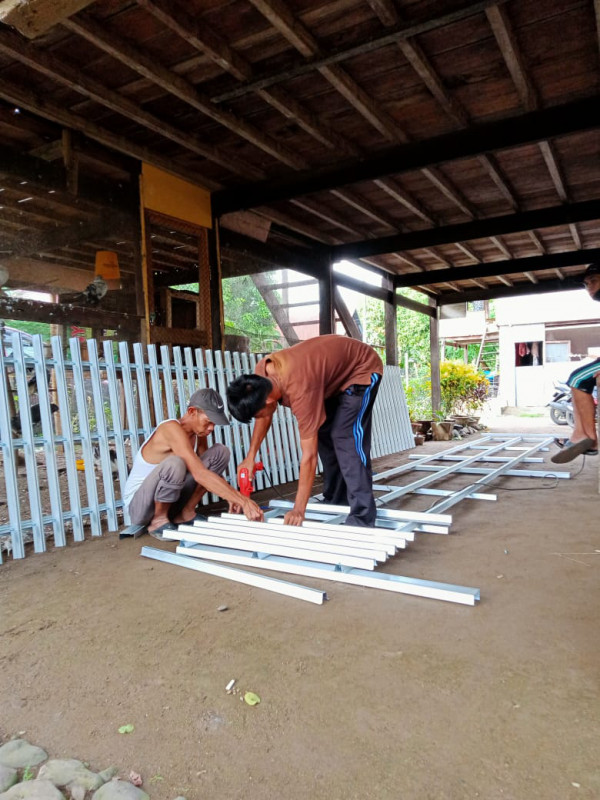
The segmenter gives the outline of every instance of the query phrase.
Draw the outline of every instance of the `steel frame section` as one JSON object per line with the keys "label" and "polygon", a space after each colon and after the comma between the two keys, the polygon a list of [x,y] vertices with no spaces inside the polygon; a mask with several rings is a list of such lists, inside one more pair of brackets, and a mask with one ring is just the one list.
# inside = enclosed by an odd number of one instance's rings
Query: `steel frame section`
{"label": "steel frame section", "polygon": [[[362,535],[353,531],[347,532],[346,527],[334,526],[323,523],[305,520],[300,528],[296,528],[296,534],[289,529],[294,526],[285,526],[282,518],[274,518],[267,521],[267,527],[282,533],[289,531],[292,538],[299,532],[309,540],[338,542],[343,545],[350,546],[384,549],[388,555],[394,555],[397,548],[405,549],[407,540],[392,535],[380,534],[373,529],[364,529],[367,533]],[[209,522],[219,519],[224,522],[235,525],[239,522],[239,515],[224,515],[220,518],[209,517]]]}
{"label": "steel frame section", "polygon": [[166,551],[151,547],[144,546],[140,554],[145,557],[172,564],[236,582],[265,589],[276,593],[303,600],[316,604],[322,605],[327,596],[324,591],[253,573],[249,573],[224,566],[200,561]]}
{"label": "steel frame section", "polygon": [[341,569],[329,564],[305,561],[268,555],[262,556],[254,555],[250,552],[231,548],[212,548],[200,545],[188,545],[184,543],[178,547],[176,552],[184,557],[203,558],[249,566],[255,566],[270,570],[334,581],[399,593],[473,606],[480,600],[480,589],[402,576],[389,573],[372,573],[359,569]]}
{"label": "steel frame section", "polygon": [[166,531],[162,534],[166,539],[175,540],[183,539],[198,543],[203,543],[226,547],[237,547],[244,548],[252,552],[273,554],[298,558],[309,561],[321,561],[327,563],[370,570],[375,570],[376,562],[373,557],[351,555],[343,552],[344,548],[312,545],[301,542],[292,542],[282,544],[274,537],[251,535],[232,530],[222,530],[214,529],[201,532],[194,526],[181,525],[178,530]]}

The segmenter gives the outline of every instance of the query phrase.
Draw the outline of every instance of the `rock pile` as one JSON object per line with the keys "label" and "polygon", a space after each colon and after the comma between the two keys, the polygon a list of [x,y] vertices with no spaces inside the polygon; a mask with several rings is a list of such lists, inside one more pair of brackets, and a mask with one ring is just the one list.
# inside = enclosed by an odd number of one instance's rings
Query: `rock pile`
{"label": "rock pile", "polygon": [[[13,739],[0,746],[0,800],[150,800],[148,794],[131,783],[117,778],[117,768],[112,767],[96,773],[88,769],[84,763],[75,759],[56,759],[48,760],[47,752],[23,739]],[[180,797],[176,800],[186,800]]]}

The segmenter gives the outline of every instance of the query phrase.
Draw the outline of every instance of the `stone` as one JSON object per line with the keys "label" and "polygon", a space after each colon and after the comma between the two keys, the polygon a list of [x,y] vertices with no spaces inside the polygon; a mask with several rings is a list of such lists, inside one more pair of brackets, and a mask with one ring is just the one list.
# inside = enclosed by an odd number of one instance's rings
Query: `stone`
{"label": "stone", "polygon": [[74,759],[55,759],[47,762],[39,771],[38,778],[51,781],[55,786],[60,787],[67,786],[70,790],[75,786],[81,786],[87,791],[93,791],[101,787],[106,782],[100,776],[86,768],[81,761]]}
{"label": "stone", "polygon": [[142,790],[125,781],[118,780],[114,780],[105,784],[92,795],[92,800],[149,800],[149,796]]}
{"label": "stone", "polygon": [[118,772],[118,768],[113,766],[98,773],[98,777],[100,777],[104,783],[110,781]]}
{"label": "stone", "polygon": [[10,767],[0,765],[0,793],[4,792],[11,787],[16,783],[18,779],[18,775],[17,770]]}
{"label": "stone", "polygon": [[0,747],[0,765],[18,769],[36,766],[47,759],[47,754],[43,749],[29,744],[26,740],[20,739],[16,739],[6,743]]}
{"label": "stone", "polygon": [[76,784],[70,788],[71,800],[85,800],[86,791],[84,787],[78,784]]}
{"label": "stone", "polygon": [[42,780],[32,780],[19,783],[0,795],[0,800],[64,800],[64,796],[50,781]]}

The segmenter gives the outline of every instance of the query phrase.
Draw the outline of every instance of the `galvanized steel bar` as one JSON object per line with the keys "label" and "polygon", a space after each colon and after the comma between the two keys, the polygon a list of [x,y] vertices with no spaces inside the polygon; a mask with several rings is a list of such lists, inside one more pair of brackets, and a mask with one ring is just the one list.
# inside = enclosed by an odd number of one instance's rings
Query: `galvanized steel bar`
{"label": "galvanized steel bar", "polygon": [[137,392],[142,420],[142,426],[145,439],[152,433],[153,426],[150,414],[150,409],[148,391],[146,380],[147,373],[146,372],[141,342],[133,344]]}
{"label": "galvanized steel bar", "polygon": [[[164,395],[166,400],[167,412],[168,418],[177,418],[178,414],[176,408],[173,386],[173,380],[170,349],[166,344],[160,347],[162,369],[163,373],[163,381]],[[180,413],[182,414],[186,412],[180,407]]]}
{"label": "galvanized steel bar", "polygon": [[66,539],[60,487],[56,457],[56,448],[54,442],[55,433],[48,382],[48,373],[44,353],[44,348],[41,338],[34,337],[32,341],[35,363],[35,371],[38,399],[43,437],[43,445],[46,467],[45,473],[48,486],[49,499],[52,518],[53,537],[55,546],[61,547],[66,545]]}
{"label": "galvanized steel bar", "polygon": [[127,342],[118,342],[119,354],[124,395],[127,424],[130,434],[130,438],[132,457],[134,459],[141,445],[140,438],[140,425],[138,417],[133,378],[133,366],[130,361],[129,352],[129,347]]}
{"label": "galvanized steel bar", "polygon": [[[117,467],[120,493],[122,497],[127,477],[127,460],[124,441],[124,429],[119,400],[117,372],[113,352],[112,341],[103,341],[104,360],[106,367],[109,399],[112,415],[112,426],[114,434],[114,445],[117,456]],[[123,508],[124,523],[129,526],[130,520],[128,510]]]}
{"label": "galvanized steel bar", "polygon": [[99,504],[94,466],[93,452],[85,386],[84,370],[79,340],[72,337],[69,341],[72,360],[74,389],[80,430],[86,488],[88,504],[91,509],[90,518],[91,531],[93,536],[98,536],[102,535]]}
{"label": "galvanized steel bar", "polygon": [[480,600],[480,589],[412,578],[388,573],[372,573],[359,569],[341,570],[332,565],[324,563],[314,563],[304,560],[271,555],[264,557],[253,556],[249,551],[221,548],[217,549],[202,545],[188,546],[184,544],[177,547],[177,553],[197,558],[209,559],[253,567],[351,584],[388,591],[473,606]]}
{"label": "galvanized steel bar", "polygon": [[84,539],[82,508],[78,476],[77,474],[75,444],[71,421],[71,405],[69,399],[67,374],[62,345],[62,337],[56,336],[51,338],[51,342],[56,380],[57,398],[60,416],[63,422],[62,429],[62,444],[64,449],[66,473],[74,541],[78,542]]}
{"label": "galvanized steel bar", "polygon": [[194,570],[214,576],[223,578],[288,596],[321,605],[327,597],[325,592],[307,587],[256,574],[191,559],[187,557],[150,547],[143,547],[141,552],[142,556]]}
{"label": "galvanized steel bar", "polygon": [[[9,380],[4,353],[4,343],[0,336],[0,444],[2,451],[6,490],[6,497],[9,520],[10,524],[11,548],[14,558],[24,558],[25,554],[21,523],[21,517],[18,486],[18,474],[9,408],[9,395],[12,391]],[[0,547],[0,564],[2,562],[1,545]]]}
{"label": "galvanized steel bar", "polygon": [[[161,369],[158,362],[157,348],[155,344],[149,344],[147,347],[147,352],[150,381],[155,420],[155,427],[163,421],[165,417],[162,399],[160,375]],[[166,381],[163,375],[163,387]]]}
{"label": "galvanized steel bar", "polygon": [[11,337],[13,352],[16,387],[19,399],[19,408],[18,412],[21,426],[21,437],[23,444],[28,492],[28,503],[33,524],[33,539],[35,552],[45,552],[46,544],[39,485],[37,478],[37,465],[32,421],[22,340],[18,333],[13,333]]}

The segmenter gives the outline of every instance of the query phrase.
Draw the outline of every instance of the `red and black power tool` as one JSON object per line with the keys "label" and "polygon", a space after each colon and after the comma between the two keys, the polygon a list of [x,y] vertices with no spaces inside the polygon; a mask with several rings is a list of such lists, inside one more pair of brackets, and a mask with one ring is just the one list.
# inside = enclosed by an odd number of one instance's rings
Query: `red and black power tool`
{"label": "red and black power tool", "polygon": [[[241,494],[249,498],[253,490],[253,484],[249,474],[249,470],[246,468],[242,468],[239,472],[238,476],[239,486],[239,490]],[[264,470],[263,462],[259,461],[254,464],[254,471],[257,472]]]}

